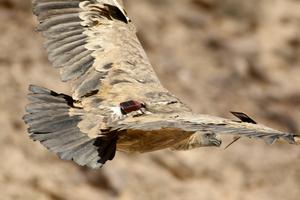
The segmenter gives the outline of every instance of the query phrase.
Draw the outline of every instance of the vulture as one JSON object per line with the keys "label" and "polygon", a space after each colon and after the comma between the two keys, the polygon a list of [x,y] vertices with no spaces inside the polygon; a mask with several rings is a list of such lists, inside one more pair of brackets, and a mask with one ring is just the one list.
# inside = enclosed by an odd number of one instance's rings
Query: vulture
{"label": "vulture", "polygon": [[37,29],[45,38],[45,47],[53,67],[59,69],[62,81],[71,83],[71,96],[33,85],[29,85],[29,103],[26,107],[26,113],[23,119],[27,125],[30,138],[37,141],[64,160],[72,160],[81,166],[86,166],[94,169],[102,167],[109,160],[113,159],[117,151],[128,152],[149,152],[163,149],[180,150],[188,150],[200,147],[218,147],[222,144],[219,135],[230,135],[237,138],[244,137],[262,139],[270,145],[277,139],[281,139],[291,144],[297,144],[300,136],[296,134],[278,131],[257,123],[244,113],[233,112],[238,120],[226,119],[212,116],[193,113],[190,108],[183,103],[175,96],[162,86],[154,71],[144,50],[136,35],[136,29],[123,7],[123,2],[119,0],[33,0],[33,11],[39,22]]}

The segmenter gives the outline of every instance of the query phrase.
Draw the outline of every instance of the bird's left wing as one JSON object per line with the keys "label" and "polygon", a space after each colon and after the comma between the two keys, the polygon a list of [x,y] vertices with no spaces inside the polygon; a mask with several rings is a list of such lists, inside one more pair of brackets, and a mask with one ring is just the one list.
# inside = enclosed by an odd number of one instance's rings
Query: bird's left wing
{"label": "bird's left wing", "polygon": [[184,132],[189,133],[193,132],[197,132],[201,134],[212,133],[216,135],[231,135],[241,137],[246,137],[250,138],[263,139],[266,143],[271,144],[278,139],[282,139],[287,142],[291,144],[295,144],[299,143],[300,135],[278,131],[270,128],[263,125],[231,120],[207,115],[199,115],[193,114],[186,112],[188,113],[182,113],[166,115],[166,114],[161,115],[159,114],[148,116],[142,116],[137,119],[135,118],[128,118],[121,120],[117,122],[113,129],[120,131],[139,131],[148,132],[160,130],[165,130],[170,129]]}

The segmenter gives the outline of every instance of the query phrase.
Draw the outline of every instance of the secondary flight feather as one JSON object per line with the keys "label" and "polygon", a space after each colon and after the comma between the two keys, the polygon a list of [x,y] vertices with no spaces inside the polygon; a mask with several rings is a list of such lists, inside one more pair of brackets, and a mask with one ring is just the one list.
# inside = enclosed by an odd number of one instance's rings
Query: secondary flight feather
{"label": "secondary flight feather", "polygon": [[24,115],[24,120],[29,126],[28,130],[31,138],[40,141],[45,147],[58,154],[61,159],[73,160],[80,165],[84,165],[94,168],[99,168],[108,160],[112,160],[117,150],[129,152],[146,152],[168,148],[175,150],[186,150],[204,146],[220,146],[221,142],[216,136],[220,134],[226,134],[240,137],[259,138],[271,143],[280,138],[292,144],[296,143],[295,139],[300,136],[294,134],[280,132],[255,123],[247,116],[242,114],[236,115],[240,121],[195,114],[175,96],[164,88],[157,77],[136,35],[135,27],[123,8],[123,3],[118,0],[33,0],[33,10],[39,21],[37,28],[46,38],[45,45],[49,59],[55,68],[59,68],[62,81],[70,82],[72,86],[72,96],[60,94],[42,87],[31,85],[29,96],[30,103],[26,108],[28,114]]}

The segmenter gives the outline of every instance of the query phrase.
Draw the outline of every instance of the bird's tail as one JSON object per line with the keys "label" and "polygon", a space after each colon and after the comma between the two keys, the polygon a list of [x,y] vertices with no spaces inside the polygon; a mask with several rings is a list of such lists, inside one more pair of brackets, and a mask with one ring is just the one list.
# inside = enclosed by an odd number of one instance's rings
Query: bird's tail
{"label": "bird's tail", "polygon": [[111,160],[114,158],[116,149],[116,139],[112,138],[106,140],[103,138],[90,138],[87,134],[82,132],[78,126],[78,124],[84,117],[85,111],[81,108],[74,107],[74,100],[70,96],[63,94],[59,94],[50,90],[37,86],[30,85],[29,89],[30,93],[28,95],[29,103],[26,108],[27,113],[23,118],[25,122],[29,126],[28,130],[30,137],[34,140],[40,141],[45,147],[54,152],[57,153],[60,158],[66,160],[73,160],[78,164],[83,166],[85,165],[94,168],[100,168],[107,160]]}

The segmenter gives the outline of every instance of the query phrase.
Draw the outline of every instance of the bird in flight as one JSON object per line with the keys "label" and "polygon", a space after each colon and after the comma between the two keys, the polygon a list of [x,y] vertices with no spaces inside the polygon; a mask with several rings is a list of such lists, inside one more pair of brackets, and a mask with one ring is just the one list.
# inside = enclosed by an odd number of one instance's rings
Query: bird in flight
{"label": "bird in flight", "polygon": [[30,136],[33,140],[38,141],[51,151],[56,153],[61,159],[72,160],[82,166],[87,166],[95,169],[103,166],[105,162],[114,158],[116,151],[131,152],[149,152],[168,148],[174,150],[188,150],[205,146],[218,147],[222,144],[219,135],[230,135],[237,138],[244,137],[262,139],[271,144],[279,138],[296,145],[299,135],[277,131],[257,123],[245,114],[234,112],[238,120],[227,119],[194,113],[175,96],[162,86],[153,69],[136,35],[136,29],[123,7],[123,2],[119,0],[33,0],[33,12],[37,16],[39,23],[36,30],[41,31],[46,40],[45,45],[49,59],[55,68],[59,69],[62,81],[71,83],[72,89],[72,95],[70,96],[52,91],[32,84],[29,88],[28,98],[30,102],[26,107],[26,114],[23,119],[29,126],[28,131]]}

